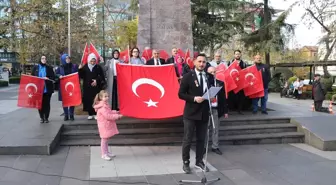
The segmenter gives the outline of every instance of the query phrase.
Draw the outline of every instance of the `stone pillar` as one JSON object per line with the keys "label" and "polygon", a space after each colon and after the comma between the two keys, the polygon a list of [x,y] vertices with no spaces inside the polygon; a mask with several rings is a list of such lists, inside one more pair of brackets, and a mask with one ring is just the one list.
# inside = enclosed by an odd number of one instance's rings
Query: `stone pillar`
{"label": "stone pillar", "polygon": [[143,51],[145,47],[149,47],[153,49],[161,49],[166,50],[170,55],[171,48],[174,47],[180,48],[185,52],[188,48],[193,52],[192,29],[191,9],[190,0],[139,0],[140,7],[139,8],[139,18],[138,29],[137,44],[141,51]]}

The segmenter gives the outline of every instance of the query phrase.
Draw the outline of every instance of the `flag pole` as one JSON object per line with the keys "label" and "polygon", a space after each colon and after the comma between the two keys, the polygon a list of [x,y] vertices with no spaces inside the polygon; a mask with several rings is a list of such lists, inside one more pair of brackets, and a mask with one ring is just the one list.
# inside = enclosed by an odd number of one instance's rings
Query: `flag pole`
{"label": "flag pole", "polygon": [[68,0],[68,55],[71,56],[71,34],[70,19],[71,3],[71,0]]}

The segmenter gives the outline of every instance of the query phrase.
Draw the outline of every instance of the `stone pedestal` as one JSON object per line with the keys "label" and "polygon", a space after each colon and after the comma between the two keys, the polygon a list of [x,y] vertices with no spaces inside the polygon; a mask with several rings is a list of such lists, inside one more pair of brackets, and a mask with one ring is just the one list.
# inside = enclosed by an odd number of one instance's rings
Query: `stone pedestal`
{"label": "stone pedestal", "polygon": [[174,47],[181,48],[184,52],[189,48],[193,52],[192,30],[191,9],[190,0],[139,0],[140,7],[139,10],[139,18],[138,31],[137,44],[141,51],[146,47],[149,47],[153,49],[161,49],[166,50],[170,55],[171,48]]}

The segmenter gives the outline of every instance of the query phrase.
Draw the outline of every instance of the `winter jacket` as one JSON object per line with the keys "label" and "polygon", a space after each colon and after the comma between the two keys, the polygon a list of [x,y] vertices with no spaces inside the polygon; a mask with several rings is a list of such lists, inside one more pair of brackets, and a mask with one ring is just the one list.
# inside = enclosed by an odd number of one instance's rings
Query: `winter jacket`
{"label": "winter jacket", "polygon": [[99,133],[101,138],[109,138],[117,134],[119,134],[115,120],[117,120],[121,118],[121,115],[118,114],[117,111],[113,110],[112,111],[108,104],[109,103],[105,102],[102,101],[95,105],[94,104],[94,108],[97,113],[97,121]]}
{"label": "winter jacket", "polygon": [[320,82],[320,80],[316,81],[314,81],[313,86],[313,97],[314,101],[323,101],[325,99],[326,91],[323,83]]}
{"label": "winter jacket", "polygon": [[[64,54],[61,56],[61,60],[62,64],[56,71],[56,75],[59,79],[60,76],[64,76],[74,73],[78,72],[78,66],[76,64],[72,64],[70,61],[70,63],[66,63],[66,59],[68,56],[68,54]],[[61,101],[62,101],[62,96],[60,92],[58,94],[58,100]],[[59,84],[60,86],[60,83]],[[59,88],[60,90],[60,87]]]}
{"label": "winter jacket", "polygon": [[258,64],[256,64],[256,66],[258,70],[258,71],[262,71],[262,76],[264,89],[268,89],[268,85],[271,80],[271,75],[270,70],[268,66],[268,65],[260,63]]}

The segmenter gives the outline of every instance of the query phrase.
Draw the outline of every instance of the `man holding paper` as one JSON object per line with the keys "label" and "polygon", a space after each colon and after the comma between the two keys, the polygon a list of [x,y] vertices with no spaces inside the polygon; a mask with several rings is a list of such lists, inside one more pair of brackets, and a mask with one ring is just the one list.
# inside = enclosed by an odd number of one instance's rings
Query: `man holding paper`
{"label": "man holding paper", "polygon": [[206,90],[210,85],[207,79],[207,75],[204,69],[206,65],[206,58],[204,54],[199,54],[194,62],[195,70],[192,71],[184,75],[181,81],[180,87],[178,95],[180,99],[185,100],[186,102],[183,115],[184,129],[184,135],[182,148],[183,170],[188,174],[192,172],[189,165],[190,153],[190,149],[193,135],[196,128],[196,162],[195,167],[208,171],[203,161],[205,139],[207,131],[207,127],[209,118],[209,102],[202,97]]}
{"label": "man holding paper", "polygon": [[221,81],[215,79],[216,69],[216,68],[212,66],[208,68],[208,73],[212,75],[209,77],[209,81],[212,81],[215,88],[218,87],[220,88],[218,93],[215,94],[217,94],[213,99],[212,97],[211,104],[212,113],[214,120],[214,125],[215,127],[212,132],[212,152],[214,152],[219,155],[223,155],[219,148],[219,137],[218,139],[219,129],[220,123],[219,118],[223,116],[223,114],[225,118],[228,118],[228,110],[227,101],[225,95],[224,83]]}

